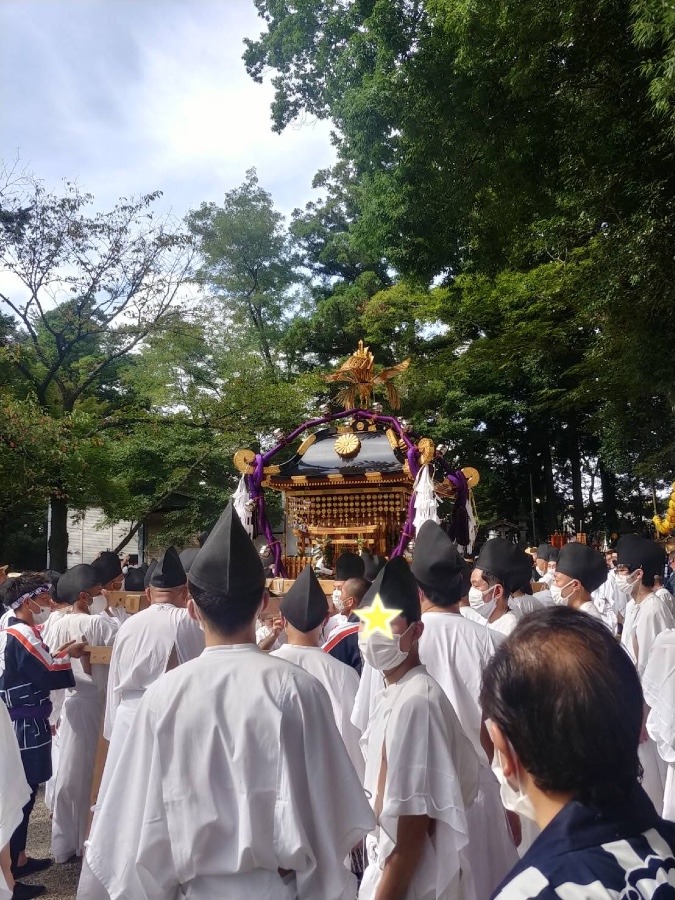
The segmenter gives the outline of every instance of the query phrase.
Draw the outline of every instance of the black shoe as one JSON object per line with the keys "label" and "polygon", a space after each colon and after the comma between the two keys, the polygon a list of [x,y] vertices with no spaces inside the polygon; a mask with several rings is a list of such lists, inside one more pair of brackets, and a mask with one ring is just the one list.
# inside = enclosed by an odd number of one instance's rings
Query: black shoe
{"label": "black shoe", "polygon": [[47,888],[43,885],[29,885],[16,881],[12,895],[12,900],[31,900],[45,893]]}
{"label": "black shoe", "polygon": [[17,879],[41,872],[52,866],[53,862],[52,858],[43,858],[39,859],[27,857],[27,861],[24,865],[12,867],[11,871],[14,878]]}

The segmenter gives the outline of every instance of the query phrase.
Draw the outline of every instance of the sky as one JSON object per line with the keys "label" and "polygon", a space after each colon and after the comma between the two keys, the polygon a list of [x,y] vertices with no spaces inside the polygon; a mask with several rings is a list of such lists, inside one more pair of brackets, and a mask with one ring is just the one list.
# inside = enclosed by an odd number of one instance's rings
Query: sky
{"label": "sky", "polygon": [[94,194],[99,208],[110,207],[121,196],[162,190],[161,209],[180,216],[203,201],[222,202],[224,193],[242,183],[247,169],[256,166],[261,186],[271,193],[277,208],[286,215],[312,198],[311,180],[316,171],[331,164],[333,157],[328,123],[310,120],[288,128],[281,136],[272,132],[270,114],[271,84],[256,85],[247,74],[242,59],[244,37],[257,37],[265,24],[257,17],[253,0],[1,0],[0,5],[0,158],[10,163],[19,155],[20,163],[55,189],[63,178]]}

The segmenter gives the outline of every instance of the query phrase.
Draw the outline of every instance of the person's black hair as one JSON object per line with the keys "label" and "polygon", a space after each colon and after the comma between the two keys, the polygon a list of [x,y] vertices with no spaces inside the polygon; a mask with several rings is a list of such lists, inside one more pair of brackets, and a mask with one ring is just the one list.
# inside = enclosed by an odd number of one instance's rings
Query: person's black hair
{"label": "person's black hair", "polygon": [[505,585],[503,580],[491,572],[487,570],[482,570],[482,577],[488,585],[490,587],[500,585],[505,588]]}
{"label": "person's black hair", "polygon": [[261,589],[259,596],[242,599],[241,597],[231,598],[204,590],[189,581],[189,588],[190,594],[205,618],[218,632],[226,636],[252,622],[262,602],[264,588]]}
{"label": "person's black hair", "polygon": [[558,606],[536,611],[523,618],[511,635],[500,645],[484,670],[480,698],[484,716],[496,723],[512,745],[521,762],[540,790],[573,794],[580,802],[600,808],[619,806],[642,774],[637,752],[643,718],[643,696],[637,672],[629,656],[602,622],[569,607]]}
{"label": "person's black hair", "polygon": [[[655,575],[650,573],[643,572],[641,580],[644,587],[648,587],[649,588],[654,587],[655,581]],[[628,570],[629,574],[631,574],[636,571],[639,567],[629,566],[625,566]]]}
{"label": "person's black hair", "polygon": [[347,597],[354,597],[357,602],[357,607],[370,587],[371,582],[364,578],[358,577],[354,577],[346,580],[342,586],[342,590]]}
{"label": "person's black hair", "polygon": [[56,590],[58,582],[62,573],[56,570],[49,569],[45,571],[45,581],[50,583],[50,595],[53,601],[58,602]]}
{"label": "person's black hair", "polygon": [[458,584],[453,596],[449,597],[447,592],[440,591],[438,589],[424,584],[418,580],[418,584],[426,599],[435,606],[446,608],[456,605],[460,602],[463,592],[463,581],[458,580]]}
{"label": "person's black hair", "polygon": [[4,594],[3,601],[8,608],[22,595],[32,591],[44,584],[49,584],[49,579],[45,572],[27,572],[15,578]]}
{"label": "person's black hair", "polygon": [[526,580],[523,584],[517,586],[512,590],[521,592],[524,594],[532,596],[533,592],[532,586],[530,580]]}

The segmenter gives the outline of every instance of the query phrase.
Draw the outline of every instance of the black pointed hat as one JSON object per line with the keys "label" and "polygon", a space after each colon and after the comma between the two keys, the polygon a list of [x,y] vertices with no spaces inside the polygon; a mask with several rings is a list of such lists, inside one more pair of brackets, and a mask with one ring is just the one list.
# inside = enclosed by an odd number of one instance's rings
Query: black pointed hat
{"label": "black pointed hat", "polygon": [[198,554],[190,569],[189,582],[202,590],[235,602],[239,599],[243,601],[250,601],[262,596],[262,592],[265,584],[265,574],[260,557],[252,541],[242,525],[231,501],[230,501],[218,520]]}
{"label": "black pointed hat", "polygon": [[311,631],[321,625],[329,611],[327,599],[311,566],[307,564],[280,603],[280,612],[295,628],[304,633]]}
{"label": "black pointed hat", "polygon": [[512,569],[510,579],[510,590],[524,590],[532,580],[532,568],[533,562],[532,557],[521,548],[516,545],[511,564]]}
{"label": "black pointed hat", "polygon": [[101,585],[104,586],[118,577],[122,574],[122,568],[120,560],[117,554],[111,551],[103,551],[98,558],[91,563],[92,568],[94,569]]}
{"label": "black pointed hat", "polygon": [[187,583],[186,574],[175,547],[170,546],[165,552],[151,572],[146,573],[145,583],[146,587],[150,586],[160,589],[170,589]]}
{"label": "black pointed hat", "polygon": [[364,563],[364,573],[362,577],[371,582],[374,580],[380,570],[385,565],[385,560],[378,555],[374,555],[367,550],[361,551],[361,557]]}
{"label": "black pointed hat", "polygon": [[124,579],[124,590],[132,592],[143,592],[145,585],[145,572],[146,570],[140,567],[129,567]]}
{"label": "black pointed hat", "polygon": [[585,590],[590,593],[602,585],[607,579],[607,568],[604,555],[590,547],[580,543],[568,543],[560,551],[556,571],[576,580],[580,581]]}
{"label": "black pointed hat", "polygon": [[364,560],[356,554],[349,551],[345,551],[338,557],[335,567],[334,579],[337,581],[345,581],[351,578],[358,577],[364,577],[365,565]]}
{"label": "black pointed hat", "polygon": [[401,609],[408,622],[420,620],[421,616],[420,603],[417,583],[406,560],[402,557],[394,557],[385,564],[376,577],[360,604],[360,608],[371,606],[378,593],[384,606],[391,609]]}
{"label": "black pointed hat", "polygon": [[643,573],[649,575],[656,575],[661,573],[665,563],[665,555],[661,546],[654,541],[634,534],[628,534],[621,536],[617,544],[617,566],[625,565],[633,569],[642,569]]}
{"label": "black pointed hat", "polygon": [[186,573],[188,573],[201,548],[184,548],[179,555],[180,560]]}
{"label": "black pointed hat", "polygon": [[548,562],[558,562],[560,552],[559,549],[553,547],[549,550],[548,557]]}
{"label": "black pointed hat", "polygon": [[65,572],[59,579],[56,588],[57,602],[75,604],[81,592],[88,592],[94,587],[101,587],[100,577],[92,565],[78,564]]}
{"label": "black pointed hat", "polygon": [[553,549],[551,545],[546,543],[538,545],[537,549],[536,558],[544,560],[548,563],[549,557],[549,552]]}
{"label": "black pointed hat", "polygon": [[475,562],[475,567],[490,573],[498,579],[508,593],[514,587],[513,581],[516,546],[505,538],[491,538],[483,545]]}
{"label": "black pointed hat", "polygon": [[419,583],[441,593],[448,603],[458,603],[462,595],[462,573],[464,566],[464,561],[447,534],[440,525],[428,519],[420,527],[416,536],[411,566],[412,574]]}

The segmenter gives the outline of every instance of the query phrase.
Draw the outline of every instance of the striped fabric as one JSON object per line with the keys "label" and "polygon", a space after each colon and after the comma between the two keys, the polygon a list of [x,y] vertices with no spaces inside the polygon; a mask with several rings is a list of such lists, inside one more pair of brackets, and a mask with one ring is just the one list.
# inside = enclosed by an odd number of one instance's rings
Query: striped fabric
{"label": "striped fabric", "polygon": [[602,900],[652,900],[672,900],[675,896],[675,824],[660,819],[641,788],[637,788],[625,807],[610,816],[576,802],[569,803],[541,834],[523,858],[493,895],[493,900]]}
{"label": "striped fabric", "polygon": [[[50,692],[62,688],[73,687],[74,679],[69,659],[54,659],[34,628],[16,618],[10,618],[4,630],[0,630],[0,698],[6,705],[12,718],[27,781],[31,786],[41,783],[51,778],[51,733],[47,710],[51,709]],[[34,706],[36,715],[29,714]]]}

